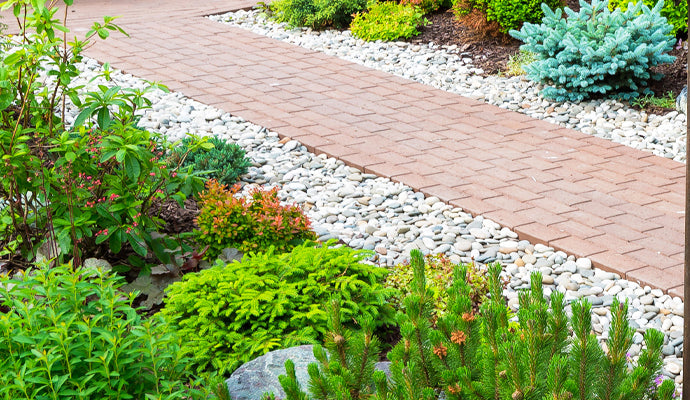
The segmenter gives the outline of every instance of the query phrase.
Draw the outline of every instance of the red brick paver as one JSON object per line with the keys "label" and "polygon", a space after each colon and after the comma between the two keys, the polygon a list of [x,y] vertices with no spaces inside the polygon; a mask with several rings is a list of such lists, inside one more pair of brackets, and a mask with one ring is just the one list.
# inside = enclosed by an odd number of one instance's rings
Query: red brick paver
{"label": "red brick paver", "polygon": [[616,272],[623,277],[682,296],[683,270],[684,165],[568,129],[292,45],[210,21],[202,16],[252,6],[255,0],[209,0],[197,3],[186,0],[145,1],[139,0],[82,0],[69,12],[70,27],[82,35],[100,15],[122,15],[118,22],[131,36],[116,35],[88,50],[85,54],[140,77],[161,82],[176,91],[303,142],[310,150],[336,157],[367,172],[388,176],[475,214],[483,214],[516,231],[524,239],[544,243],[571,254],[590,257],[597,267]]}

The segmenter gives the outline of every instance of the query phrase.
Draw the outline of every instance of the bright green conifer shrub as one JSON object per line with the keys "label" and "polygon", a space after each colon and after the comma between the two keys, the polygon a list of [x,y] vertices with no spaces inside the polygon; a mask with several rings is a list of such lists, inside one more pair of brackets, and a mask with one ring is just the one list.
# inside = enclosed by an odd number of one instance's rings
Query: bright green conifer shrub
{"label": "bright green conifer shrub", "polygon": [[269,6],[272,18],[279,22],[285,22],[292,26],[299,26],[310,27],[316,29],[322,29],[327,27],[344,28],[348,27],[355,13],[365,10],[367,6],[367,0],[275,0]]}
{"label": "bright green conifer shrub", "polygon": [[232,185],[236,183],[241,175],[246,174],[251,162],[246,156],[246,152],[238,145],[217,137],[211,137],[205,142],[203,147],[200,146],[190,147],[197,143],[193,138],[186,138],[177,146],[173,148],[168,157],[168,162],[170,166],[175,166],[179,165],[183,168],[191,166],[193,171],[206,177],[214,179],[223,184]]}
{"label": "bright green conifer shrub", "polygon": [[651,79],[660,79],[658,75],[652,74],[649,68],[662,63],[673,62],[675,58],[666,54],[672,47],[675,41],[669,34],[672,28],[659,13],[663,3],[659,3],[652,10],[640,2],[624,11],[617,9],[612,12],[607,9],[607,1],[592,0],[591,4],[581,0],[579,14],[565,7],[567,19],[563,17],[563,10],[552,11],[547,5],[542,6],[545,16],[540,25],[526,23],[520,31],[510,31],[511,35],[523,41],[522,50],[536,53],[538,60],[523,67],[529,78],[546,85],[541,94],[557,101],[579,101],[598,95],[613,93],[623,99],[630,99],[651,91],[646,87]]}
{"label": "bright green conifer shrub", "polygon": [[401,38],[408,38],[420,33],[417,28],[428,23],[422,11],[410,5],[399,4],[389,1],[374,4],[366,13],[359,13],[355,15],[351,24],[351,30],[353,35],[361,39],[368,41],[374,41],[378,40],[391,41]]}
{"label": "bright green conifer shrub", "polygon": [[387,273],[385,269],[362,262],[371,253],[344,247],[333,247],[333,241],[319,246],[311,242],[294,248],[291,253],[277,254],[271,249],[264,253],[251,253],[243,257],[242,261],[225,265],[218,260],[214,267],[196,274],[186,274],[183,280],[168,287],[166,305],[162,312],[185,341],[182,345],[183,352],[195,359],[191,367],[198,370],[213,369],[229,373],[244,363],[271,350],[321,340],[327,329],[327,314],[323,307],[333,293],[338,293],[343,300],[342,311],[344,318],[351,320],[355,316],[362,315],[370,317],[380,325],[393,323],[393,310],[387,302],[390,292],[380,284]]}
{"label": "bright green conifer shrub", "polygon": [[675,390],[673,381],[667,379],[658,385],[655,381],[661,369],[664,334],[654,329],[647,330],[644,337],[646,348],[642,350],[636,366],[628,367],[626,354],[633,342],[634,329],[629,326],[627,319],[628,305],[615,299],[611,307],[612,321],[605,353],[592,332],[591,305],[584,299],[572,304],[572,318],[567,317],[563,293],[552,293],[549,303],[543,293],[541,272],[531,274],[531,289],[520,293],[519,323],[511,324],[500,282],[500,264],[489,267],[490,300],[483,303],[477,314],[469,296],[471,289],[465,281],[466,267],[456,267],[449,303],[449,312],[441,317],[434,328],[430,320],[433,303],[433,292],[426,286],[423,255],[413,250],[414,278],[411,293],[404,300],[405,309],[396,316],[403,338],[389,353],[391,377],[374,369],[379,342],[373,334],[371,321],[364,317],[359,332],[348,331],[339,322],[338,307],[332,307],[331,325],[324,345],[329,354],[320,346],[315,346],[314,353],[319,363],[310,365],[308,371],[310,376],[309,395],[304,392],[295,379],[294,363],[286,362],[287,375],[279,378],[289,400],[323,399],[432,400],[442,398],[450,400],[589,400],[593,399],[624,400],[672,400]]}
{"label": "bright green conifer shrub", "polygon": [[235,196],[240,188],[238,184],[229,189],[214,180],[208,180],[205,191],[199,194],[199,203],[200,213],[197,218],[199,229],[195,234],[197,242],[203,246],[209,245],[205,258],[213,259],[222,253],[224,248],[235,248],[242,252],[259,251],[265,250],[272,246],[277,251],[286,251],[308,239],[316,239],[316,235],[310,230],[310,222],[299,207],[292,205],[281,205],[276,187],[270,190],[259,189],[253,190],[247,198]]}
{"label": "bright green conifer shrub", "polygon": [[125,295],[117,289],[125,283],[124,279],[95,268],[74,268],[70,265],[60,265],[52,268],[26,270],[22,277],[11,279],[5,276],[0,279],[0,398],[7,399],[169,399],[208,399],[208,394],[201,391],[188,389],[186,385],[198,386],[199,382],[189,382],[186,370],[186,359],[179,354],[180,338],[169,332],[160,317],[143,320],[131,305],[136,294]]}
{"label": "bright green conifer shrub", "polygon": [[424,13],[430,13],[438,10],[441,8],[448,8],[452,6],[453,0],[400,0],[400,4],[405,5],[409,5],[417,7]]}
{"label": "bright green conifer shrub", "polygon": [[[661,16],[666,18],[669,24],[673,25],[673,28],[670,34],[675,37],[679,33],[687,33],[687,22],[688,16],[687,1],[679,0],[665,0],[664,5],[660,12]],[[637,1],[625,0],[609,0],[608,8],[612,11],[619,7],[624,12],[627,8],[629,3]],[[646,5],[651,8],[658,2],[654,0],[643,0]]]}

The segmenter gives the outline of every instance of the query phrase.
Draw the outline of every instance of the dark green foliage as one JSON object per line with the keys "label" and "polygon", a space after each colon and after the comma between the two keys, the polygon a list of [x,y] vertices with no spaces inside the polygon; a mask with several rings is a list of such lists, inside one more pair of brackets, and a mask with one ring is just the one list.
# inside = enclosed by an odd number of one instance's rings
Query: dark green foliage
{"label": "dark green foliage", "polygon": [[367,0],[276,0],[271,3],[269,7],[273,18],[279,22],[285,22],[292,26],[299,26],[310,27],[316,29],[322,29],[327,27],[344,28],[348,27],[352,19],[354,14],[365,10],[367,6]]}
{"label": "dark green foliage", "polygon": [[367,41],[374,41],[378,40],[391,41],[401,38],[409,38],[420,33],[417,27],[429,24],[423,12],[411,5],[399,4],[392,2],[382,2],[374,4],[366,13],[360,13],[356,14],[352,22],[351,27],[352,34],[357,37]]}
{"label": "dark green foliage", "polygon": [[542,6],[545,16],[541,25],[526,23],[519,32],[514,30],[509,33],[524,42],[520,49],[538,54],[537,61],[523,67],[530,79],[546,85],[541,94],[559,101],[579,101],[595,96],[614,92],[619,98],[630,99],[651,91],[646,87],[651,79],[660,79],[660,76],[651,73],[649,68],[662,63],[673,62],[675,58],[665,53],[671,50],[675,41],[669,34],[672,28],[659,13],[662,3],[651,9],[640,2],[623,12],[618,9],[610,13],[606,1],[592,0],[591,4],[581,0],[579,14],[565,7],[567,19],[563,17],[563,10],[554,11],[546,5]]}
{"label": "dark green foliage", "polygon": [[205,148],[209,146],[189,148],[195,141],[191,138],[186,138],[177,146],[173,148],[168,157],[168,162],[170,166],[176,166],[181,163],[181,168],[185,168],[191,166],[193,172],[197,173],[216,180],[223,184],[232,185],[236,183],[241,175],[246,174],[251,162],[246,156],[245,151],[238,145],[217,137],[213,137],[204,142],[214,146],[211,148]]}
{"label": "dark green foliage", "polygon": [[541,7],[543,3],[552,8],[561,8],[564,4],[564,0],[461,0],[454,3],[454,12],[458,15],[466,15],[474,10],[478,11],[485,15],[488,22],[496,22],[500,28],[498,29],[503,33],[507,33],[511,30],[516,29],[520,29],[524,23],[536,23],[540,21],[544,15]]}
{"label": "dark green foliage", "polygon": [[[518,323],[511,322],[501,290],[500,265],[492,265],[489,270],[490,299],[483,303],[477,315],[470,299],[471,288],[465,281],[466,267],[457,267],[450,295],[448,312],[438,320],[436,330],[431,327],[432,292],[426,287],[422,254],[413,250],[411,264],[415,271],[410,293],[404,300],[404,312],[397,315],[403,339],[387,354],[391,362],[391,379],[379,373],[372,374],[354,391],[338,385],[319,385],[315,392],[315,375],[311,376],[311,398],[301,391],[294,378],[284,377],[280,382],[293,393],[287,399],[370,399],[385,400],[438,399],[441,391],[446,400],[589,400],[593,399],[620,400],[670,400],[674,387],[671,381],[664,382],[657,388],[654,380],[661,368],[661,349],[664,334],[650,328],[645,335],[646,348],[640,355],[638,365],[629,370],[624,356],[632,343],[632,331],[626,319],[627,305],[614,300],[612,307],[612,322],[609,334],[608,353],[604,353],[591,331],[591,306],[585,299],[572,304],[572,326],[574,337],[569,339],[569,326],[563,293],[553,293],[549,302],[544,298],[541,273],[535,271],[531,276],[531,290],[519,293]],[[329,346],[330,359],[323,354],[316,356],[322,366],[313,365],[309,368],[321,372],[317,377],[327,382],[335,382],[335,376],[346,376],[344,372],[328,373],[335,360],[354,356],[353,350],[362,353],[361,347],[367,331],[357,336],[338,327],[331,327],[341,347]],[[353,376],[360,370],[368,372],[364,367],[349,364],[342,367]]]}
{"label": "dark green foliage", "polygon": [[348,322],[359,316],[373,320],[378,326],[393,323],[392,310],[386,301],[390,291],[382,287],[381,282],[387,273],[385,269],[361,262],[371,253],[344,247],[333,247],[333,242],[318,246],[310,242],[293,249],[291,253],[277,255],[271,248],[265,253],[252,253],[243,257],[242,261],[225,265],[218,261],[214,267],[196,274],[187,274],[182,281],[168,287],[168,299],[162,312],[185,340],[181,350],[195,359],[192,367],[202,370],[211,368],[230,373],[243,363],[274,349],[321,340],[327,331],[328,316],[323,306],[334,292],[342,298],[341,314]]}
{"label": "dark green foliage", "polygon": [[[687,1],[681,0],[665,0],[664,5],[660,12],[661,16],[667,19],[668,23],[672,25],[673,29],[670,33],[674,37],[678,34],[687,33],[687,22],[688,16]],[[624,12],[627,8],[628,4],[636,1],[626,0],[609,0],[608,5],[608,9],[612,11],[619,7]],[[643,0],[646,5],[651,8],[656,5],[657,1],[653,0]]]}
{"label": "dark green foliage", "polygon": [[71,265],[60,265],[50,269],[27,270],[21,278],[11,279],[4,277],[0,280],[0,303],[3,309],[0,319],[0,397],[4,399],[159,399],[183,398],[208,399],[208,393],[189,389],[186,385],[197,386],[200,382],[190,382],[185,375],[186,359],[179,354],[180,338],[169,332],[158,316],[144,321],[131,305],[136,294],[125,296],[117,290],[125,283],[123,279],[100,270],[81,268],[73,269]]}

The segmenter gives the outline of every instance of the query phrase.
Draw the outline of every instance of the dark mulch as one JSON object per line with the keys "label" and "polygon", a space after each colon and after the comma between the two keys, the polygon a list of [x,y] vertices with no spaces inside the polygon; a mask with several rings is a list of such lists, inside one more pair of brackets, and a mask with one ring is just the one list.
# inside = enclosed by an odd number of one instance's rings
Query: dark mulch
{"label": "dark mulch", "polygon": [[[459,52],[473,59],[473,65],[484,70],[484,75],[493,75],[507,70],[507,64],[509,57],[519,52],[521,42],[513,38],[493,32],[490,27],[482,23],[480,16],[469,16],[458,22],[451,10],[434,13],[427,17],[431,24],[421,29],[421,34],[411,39],[410,42],[421,44],[433,43],[439,45],[456,45]],[[665,96],[669,91],[673,93],[674,98],[678,95],[686,83],[687,75],[687,49],[674,49],[670,54],[676,57],[676,61],[672,64],[664,64],[651,69],[657,73],[661,73],[665,76],[659,81],[654,81],[650,84],[650,88],[658,98]],[[665,113],[672,110],[647,106],[645,111],[656,113]],[[567,5],[572,9],[578,12],[579,6],[576,0],[568,0]]]}

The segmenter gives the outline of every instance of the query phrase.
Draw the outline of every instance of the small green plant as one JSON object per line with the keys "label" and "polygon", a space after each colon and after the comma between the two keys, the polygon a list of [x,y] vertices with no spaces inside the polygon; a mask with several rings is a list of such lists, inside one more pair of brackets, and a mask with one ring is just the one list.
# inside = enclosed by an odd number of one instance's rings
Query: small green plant
{"label": "small green plant", "polygon": [[564,400],[568,399],[647,400],[672,400],[675,388],[673,381],[654,382],[661,369],[664,334],[653,329],[647,330],[644,337],[646,348],[642,350],[636,367],[628,367],[627,352],[631,345],[634,332],[627,322],[628,305],[615,299],[611,307],[612,319],[606,353],[600,346],[592,331],[591,306],[585,299],[572,304],[572,319],[567,318],[563,293],[553,293],[549,303],[544,295],[541,274],[535,271],[531,276],[531,289],[519,293],[518,325],[511,324],[500,284],[500,264],[489,266],[490,300],[484,302],[477,314],[468,295],[472,290],[465,281],[466,267],[456,267],[453,286],[450,291],[449,312],[441,317],[433,329],[430,319],[434,294],[426,287],[423,256],[416,250],[411,255],[414,274],[411,293],[404,299],[405,309],[396,316],[403,338],[389,353],[391,376],[389,380],[382,371],[372,372],[378,342],[372,333],[371,323],[364,318],[360,333],[349,332],[338,324],[337,308],[333,309],[330,328],[325,345],[331,357],[318,345],[313,351],[319,363],[309,365],[310,395],[304,392],[295,379],[294,365],[286,361],[287,376],[281,376],[280,381],[289,399],[363,399],[396,400],[420,399],[479,400]]}
{"label": "small green plant", "polygon": [[199,230],[195,231],[197,242],[203,246],[209,246],[205,256],[208,259],[213,259],[222,253],[225,248],[235,248],[242,252],[261,251],[273,246],[277,252],[288,251],[297,244],[309,239],[316,239],[316,235],[310,230],[310,222],[299,207],[292,205],[282,205],[279,200],[277,188],[266,190],[259,188],[252,190],[247,198],[236,196],[241,186],[237,185],[229,189],[213,180],[209,180],[206,185],[206,190],[199,195],[199,203],[200,212],[197,218]]}
{"label": "small green plant", "polygon": [[520,31],[510,31],[512,36],[523,41],[522,50],[537,53],[537,60],[524,68],[530,79],[546,85],[541,94],[557,101],[580,101],[594,96],[610,93],[627,100],[650,92],[647,86],[650,79],[659,79],[660,75],[652,74],[649,68],[662,63],[673,62],[675,58],[665,53],[672,49],[675,39],[669,36],[671,27],[659,13],[663,3],[659,2],[652,10],[640,2],[624,11],[617,9],[612,12],[608,10],[606,1],[594,0],[590,3],[581,0],[578,14],[566,7],[567,19],[563,17],[563,10],[552,11],[547,5],[542,6],[545,16],[541,25],[526,23]]}
{"label": "small green plant", "polygon": [[299,26],[310,27],[316,29],[322,29],[328,27],[343,28],[347,28],[352,20],[354,14],[362,11],[366,9],[368,0],[274,0],[270,5],[270,16],[279,22],[285,22],[292,26]]}
{"label": "small green plant", "polygon": [[410,5],[418,8],[425,14],[433,12],[438,10],[441,8],[448,8],[452,6],[452,0],[400,0],[400,4],[405,5]]}
{"label": "small green plant", "polygon": [[39,268],[27,270],[20,278],[1,277],[0,285],[0,397],[7,399],[166,399],[181,398],[208,399],[209,392],[199,387],[201,381],[190,380],[185,369],[187,361],[179,352],[181,339],[168,331],[159,316],[144,321],[132,306],[136,292],[125,296],[117,289],[125,283],[123,279],[96,268],[74,268],[70,265],[59,265],[51,269]]}
{"label": "small green plant", "polygon": [[652,95],[647,95],[636,98],[630,103],[633,105],[644,109],[650,106],[672,109],[675,108],[675,97],[672,91],[668,91],[665,96],[659,97]]}
{"label": "small green plant", "polygon": [[391,41],[401,38],[408,38],[419,34],[418,27],[429,24],[422,12],[414,6],[385,1],[387,2],[375,3],[366,13],[359,13],[355,15],[351,25],[351,30],[354,36],[367,41],[374,41],[378,40]]}
{"label": "small green plant", "polygon": [[214,267],[196,274],[187,274],[182,281],[172,285],[167,289],[168,298],[162,314],[166,316],[181,337],[186,337],[181,349],[194,359],[193,367],[200,371],[212,368],[229,374],[243,363],[274,349],[321,340],[327,329],[327,314],[323,307],[333,293],[338,293],[343,300],[342,311],[344,318],[351,320],[354,316],[363,315],[372,318],[379,325],[393,323],[393,311],[386,301],[391,291],[380,285],[387,273],[385,269],[364,263],[363,259],[372,254],[345,247],[333,247],[333,241],[319,246],[311,242],[294,248],[291,253],[277,254],[271,249],[264,253],[254,253],[243,256],[242,261],[225,265],[218,260]]}
{"label": "small green plant", "polygon": [[194,138],[186,138],[177,146],[173,148],[168,157],[168,165],[174,168],[179,165],[183,168],[190,166],[194,172],[216,180],[222,184],[231,185],[235,184],[238,180],[240,176],[246,174],[251,162],[246,156],[246,152],[238,145],[217,137],[211,137],[207,142],[203,141],[208,144],[201,148],[197,145],[199,141]]}
{"label": "small green plant", "polygon": [[465,16],[473,12],[478,12],[485,16],[487,22],[491,23],[494,22],[499,25],[499,31],[505,34],[512,30],[521,28],[525,22],[536,23],[540,21],[544,15],[541,4],[543,3],[552,8],[560,8],[565,3],[561,0],[549,0],[545,1],[537,0],[462,0],[454,2],[453,11],[458,16]]}
{"label": "small green plant", "polygon": [[[661,16],[667,19],[668,23],[674,26],[670,33],[674,38],[679,34],[687,33],[687,23],[688,15],[687,2],[680,0],[665,0],[663,8],[660,11]],[[608,7],[611,12],[618,8],[622,11],[626,10],[629,3],[636,3],[636,0],[609,0]],[[643,0],[645,5],[650,8],[654,7],[658,1],[652,0]]]}
{"label": "small green plant", "polygon": [[[425,276],[428,289],[432,291],[434,302],[434,307],[432,311],[433,322],[446,313],[449,296],[448,290],[452,287],[454,271],[457,266],[446,255],[426,255],[425,260]],[[384,285],[397,291],[390,301],[396,309],[403,309],[403,299],[411,293],[414,276],[414,267],[408,262],[395,265],[386,279]],[[472,289],[470,297],[477,310],[486,297],[488,290],[488,281],[486,277],[486,270],[474,264],[466,265],[467,271],[466,281]]]}
{"label": "small green plant", "polygon": [[537,60],[536,54],[531,52],[521,50],[521,51],[509,57],[507,64],[507,69],[506,74],[509,76],[514,76],[523,75],[526,73],[523,68],[524,66],[528,65]]}

